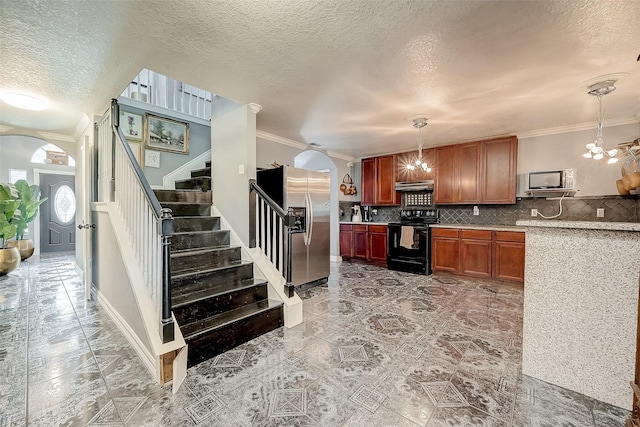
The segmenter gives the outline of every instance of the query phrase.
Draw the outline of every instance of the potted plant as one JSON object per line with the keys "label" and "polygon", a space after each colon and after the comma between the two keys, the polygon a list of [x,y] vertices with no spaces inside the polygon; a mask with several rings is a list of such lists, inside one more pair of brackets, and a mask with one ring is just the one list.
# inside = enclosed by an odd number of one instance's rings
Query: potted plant
{"label": "potted plant", "polygon": [[7,274],[17,268],[21,260],[20,254],[17,247],[7,247],[7,241],[15,236],[17,231],[17,227],[14,222],[14,215],[18,207],[19,203],[16,197],[17,195],[9,185],[0,184],[0,276]]}
{"label": "potted plant", "polygon": [[34,220],[40,205],[48,198],[40,199],[40,189],[38,185],[31,185],[25,180],[18,180],[14,185],[17,195],[17,200],[19,203],[12,222],[16,224],[16,240],[8,243],[7,246],[14,246],[18,248],[23,261],[31,257],[34,251],[34,245],[31,239],[24,239],[24,234],[27,229],[29,223]]}

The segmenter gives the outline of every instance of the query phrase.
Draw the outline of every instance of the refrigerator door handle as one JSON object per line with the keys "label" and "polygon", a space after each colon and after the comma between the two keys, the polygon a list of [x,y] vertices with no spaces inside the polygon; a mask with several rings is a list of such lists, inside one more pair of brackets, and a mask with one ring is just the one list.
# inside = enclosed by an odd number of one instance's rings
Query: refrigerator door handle
{"label": "refrigerator door handle", "polygon": [[309,246],[309,229],[310,225],[309,220],[309,211],[308,194],[304,194],[305,212],[305,230],[303,236],[303,241],[305,246]]}
{"label": "refrigerator door handle", "polygon": [[308,217],[307,228],[308,235],[307,240],[307,246],[309,246],[311,242],[313,231],[313,220],[314,222],[313,207],[311,197],[307,192],[308,207],[307,214]]}

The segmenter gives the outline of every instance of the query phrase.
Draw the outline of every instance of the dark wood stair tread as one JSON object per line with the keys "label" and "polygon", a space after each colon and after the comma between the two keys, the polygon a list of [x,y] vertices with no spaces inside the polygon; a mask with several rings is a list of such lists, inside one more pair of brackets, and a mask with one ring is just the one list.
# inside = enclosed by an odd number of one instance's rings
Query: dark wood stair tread
{"label": "dark wood stair tread", "polygon": [[215,315],[203,320],[180,326],[185,340],[193,339],[212,331],[230,324],[259,314],[267,311],[281,307],[283,303],[275,300],[267,299],[243,306],[239,308]]}
{"label": "dark wood stair tread", "polygon": [[188,257],[195,255],[199,255],[208,252],[214,252],[226,250],[234,250],[239,248],[239,246],[222,245],[224,246],[210,246],[192,249],[188,249],[172,251],[170,255],[172,259],[173,258]]}
{"label": "dark wood stair tread", "polygon": [[267,282],[260,279],[253,278],[236,282],[226,283],[223,286],[207,287],[196,290],[192,292],[182,292],[172,297],[172,307],[175,309],[186,305],[227,294],[230,294],[234,292],[261,286],[266,286]]}
{"label": "dark wood stair tread", "polygon": [[186,271],[171,275],[173,281],[178,281],[191,278],[195,280],[203,277],[217,273],[222,273],[231,269],[237,268],[246,265],[252,264],[252,262],[244,260],[232,265],[226,265],[215,267],[211,267],[206,269],[195,271]]}

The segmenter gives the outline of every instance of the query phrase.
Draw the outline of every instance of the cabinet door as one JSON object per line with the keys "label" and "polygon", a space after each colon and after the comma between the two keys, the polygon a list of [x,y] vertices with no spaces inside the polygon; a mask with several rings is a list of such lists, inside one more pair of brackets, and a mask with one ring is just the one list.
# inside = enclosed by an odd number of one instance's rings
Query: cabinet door
{"label": "cabinet door", "polygon": [[458,239],[434,237],[432,240],[432,269],[435,271],[442,271],[456,273],[459,271],[459,241]]}
{"label": "cabinet door", "polygon": [[352,242],[353,238],[353,233],[349,230],[347,231],[340,231],[340,256],[343,257],[349,257],[347,258],[353,257],[353,246]]}
{"label": "cabinet door", "polygon": [[361,258],[366,259],[367,257],[367,235],[366,231],[353,231],[353,256],[357,258]]}
{"label": "cabinet door", "polygon": [[396,168],[395,157],[392,155],[377,157],[376,160],[376,190],[375,205],[391,205],[400,204],[396,202],[395,179]]}
{"label": "cabinet door", "polygon": [[387,233],[368,233],[368,245],[369,255],[368,260],[386,263],[387,249]]}
{"label": "cabinet door", "polygon": [[484,141],[484,151],[483,155],[484,171],[484,182],[482,200],[485,203],[508,204],[514,204],[516,201],[516,179],[517,137],[512,137],[508,138]]}
{"label": "cabinet door", "polygon": [[481,195],[481,166],[480,162],[481,158],[481,148],[482,146],[480,142],[462,144],[455,146],[457,150],[457,155],[455,158],[457,162],[456,166],[458,177],[458,197],[457,201],[460,203],[479,203]]}
{"label": "cabinet door", "polygon": [[466,275],[480,277],[491,277],[491,266],[492,268],[491,257],[492,251],[491,240],[483,240],[461,239],[461,273]]}
{"label": "cabinet door", "polygon": [[456,158],[456,151],[455,146],[445,146],[435,148],[435,163],[434,167],[435,171],[434,198],[436,204],[449,204],[457,202],[457,191],[458,187],[455,168]]}
{"label": "cabinet door", "polygon": [[361,205],[375,205],[376,187],[376,158],[369,158],[367,159],[363,159],[361,163]]}
{"label": "cabinet door", "polygon": [[494,278],[524,283],[525,248],[525,242],[514,242],[494,241],[494,253],[495,265],[493,273]]}

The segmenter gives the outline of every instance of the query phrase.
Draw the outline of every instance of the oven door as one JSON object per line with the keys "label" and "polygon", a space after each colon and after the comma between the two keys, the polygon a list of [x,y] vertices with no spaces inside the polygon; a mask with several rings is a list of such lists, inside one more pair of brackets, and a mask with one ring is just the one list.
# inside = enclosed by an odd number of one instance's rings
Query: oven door
{"label": "oven door", "polygon": [[430,249],[430,243],[429,226],[422,224],[414,224],[390,223],[388,226],[388,240],[387,263],[389,269],[424,274],[431,274],[429,259]]}

